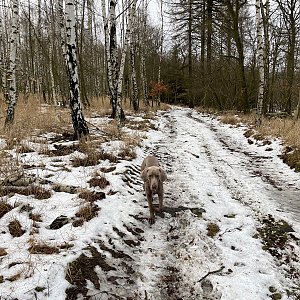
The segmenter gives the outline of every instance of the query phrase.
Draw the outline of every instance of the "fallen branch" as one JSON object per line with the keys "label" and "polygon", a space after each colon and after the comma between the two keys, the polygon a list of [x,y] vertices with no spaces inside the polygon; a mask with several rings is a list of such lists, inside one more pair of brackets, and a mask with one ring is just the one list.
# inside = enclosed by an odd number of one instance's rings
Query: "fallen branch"
{"label": "fallen branch", "polygon": [[204,279],[210,275],[215,274],[222,271],[225,267],[226,266],[223,266],[219,269],[214,271],[210,271],[204,276],[199,280],[197,281],[200,282],[204,280]]}

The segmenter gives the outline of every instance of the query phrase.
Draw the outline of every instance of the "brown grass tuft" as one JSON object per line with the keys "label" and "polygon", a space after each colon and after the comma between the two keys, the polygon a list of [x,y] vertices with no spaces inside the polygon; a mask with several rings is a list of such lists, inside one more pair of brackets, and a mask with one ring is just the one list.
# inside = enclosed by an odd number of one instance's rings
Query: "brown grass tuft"
{"label": "brown grass tuft", "polygon": [[99,177],[95,177],[91,178],[88,182],[89,183],[91,187],[100,187],[98,188],[103,189],[105,188],[109,185],[110,185],[109,181],[103,176]]}
{"label": "brown grass tuft", "polygon": [[241,122],[240,121],[240,120],[238,116],[230,114],[226,114],[220,117],[220,121],[226,124],[235,125],[236,125]]}
{"label": "brown grass tuft", "polygon": [[36,213],[31,213],[31,211],[29,214],[29,218],[35,222],[42,222],[42,219],[40,214]]}
{"label": "brown grass tuft", "polygon": [[21,225],[19,221],[15,219],[16,220],[11,221],[8,226],[10,234],[14,237],[18,237],[22,236],[25,232],[25,230],[23,230]]}
{"label": "brown grass tuft", "polygon": [[5,249],[4,248],[0,248],[0,257],[7,255],[7,253]]}
{"label": "brown grass tuft", "polygon": [[16,274],[12,276],[7,278],[8,281],[12,282],[17,280],[21,278],[21,272],[20,272],[16,273]]}
{"label": "brown grass tuft", "polygon": [[106,193],[100,192],[91,191],[87,190],[84,190],[80,192],[79,195],[80,198],[84,199],[89,202],[93,202],[104,199],[106,197],[105,194]]}
{"label": "brown grass tuft", "polygon": [[78,212],[74,215],[77,217],[86,221],[90,221],[93,218],[97,216],[98,212],[100,209],[98,206],[90,203],[89,203],[80,207]]}
{"label": "brown grass tuft", "polygon": [[59,249],[56,247],[48,245],[44,242],[38,242],[30,240],[29,242],[30,244],[30,248],[29,246],[28,250],[30,253],[31,254],[54,254],[59,253]]}
{"label": "brown grass tuft", "polygon": [[12,207],[10,204],[3,200],[0,200],[0,218],[1,218],[7,213],[13,209],[13,205]]}
{"label": "brown grass tuft", "polygon": [[40,200],[43,199],[47,199],[51,197],[51,193],[50,191],[38,186],[29,186],[25,187],[11,186],[4,186],[0,188],[0,196],[4,196],[16,193],[19,194],[27,196],[33,195],[35,198]]}
{"label": "brown grass tuft", "polygon": [[136,152],[134,152],[134,150],[130,148],[124,147],[123,148],[118,154],[118,156],[122,159],[131,160],[136,158],[137,156]]}
{"label": "brown grass tuft", "polygon": [[217,224],[213,223],[209,223],[207,226],[207,234],[209,237],[213,237],[217,235],[217,234],[220,230],[219,226]]}

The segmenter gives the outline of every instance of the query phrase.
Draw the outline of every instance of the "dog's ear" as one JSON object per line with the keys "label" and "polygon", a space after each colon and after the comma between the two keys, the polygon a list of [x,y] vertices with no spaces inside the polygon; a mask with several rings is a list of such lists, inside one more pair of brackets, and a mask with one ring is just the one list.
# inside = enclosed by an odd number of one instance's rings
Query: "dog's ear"
{"label": "dog's ear", "polygon": [[147,180],[147,173],[149,170],[149,168],[145,168],[141,173],[141,177],[145,183]]}
{"label": "dog's ear", "polygon": [[159,166],[159,170],[161,175],[161,180],[164,181],[167,179],[167,175],[165,171],[165,170],[160,167]]}

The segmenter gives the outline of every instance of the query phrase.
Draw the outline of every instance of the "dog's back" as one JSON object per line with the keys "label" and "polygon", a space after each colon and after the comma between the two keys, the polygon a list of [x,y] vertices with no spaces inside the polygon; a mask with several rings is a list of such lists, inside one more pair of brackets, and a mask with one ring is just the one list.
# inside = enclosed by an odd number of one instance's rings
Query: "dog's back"
{"label": "dog's back", "polygon": [[142,171],[146,168],[152,166],[159,166],[159,164],[158,159],[154,156],[149,156],[145,158],[141,166],[141,171]]}

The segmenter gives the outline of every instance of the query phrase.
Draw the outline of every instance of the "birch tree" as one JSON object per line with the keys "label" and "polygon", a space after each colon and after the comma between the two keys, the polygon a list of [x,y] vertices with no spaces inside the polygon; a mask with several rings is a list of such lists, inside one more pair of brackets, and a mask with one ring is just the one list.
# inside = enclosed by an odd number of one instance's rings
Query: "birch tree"
{"label": "birch tree", "polygon": [[0,18],[0,54],[1,64],[2,86],[2,90],[6,104],[7,103],[8,105],[9,101],[9,90],[7,80],[7,72],[9,64],[9,57],[8,53],[9,49],[8,44],[9,46],[9,41],[7,31],[8,20],[5,0],[2,0],[2,4]]}
{"label": "birch tree", "polygon": [[121,100],[122,100],[123,83],[126,55],[130,36],[132,20],[132,8],[126,9],[129,13],[127,26],[120,60],[120,64],[118,64],[117,32],[116,13],[116,0],[111,0],[109,5],[109,9],[108,16],[106,10],[105,0],[102,0],[102,11],[104,27],[105,39],[106,58],[107,66],[107,76],[111,102],[112,106],[112,112],[111,116],[119,121],[125,120],[125,114],[122,108]]}
{"label": "birch tree", "polygon": [[73,126],[75,132],[75,136],[79,139],[83,138],[89,134],[89,130],[86,122],[84,118],[82,110],[82,106],[80,98],[79,78],[78,71],[78,66],[76,53],[77,49],[76,38],[75,6],[74,0],[67,0],[65,4],[66,18],[66,52],[65,52],[67,72],[68,76],[70,93],[70,102],[71,114]]}
{"label": "birch tree", "polygon": [[146,69],[145,58],[146,38],[147,18],[147,5],[146,0],[142,0],[142,9],[140,15],[141,31],[139,43],[140,45],[140,60],[141,58],[140,70],[142,85],[142,93],[144,102],[146,107],[149,106],[148,90],[147,81]]}
{"label": "birch tree", "polygon": [[8,105],[6,118],[5,122],[5,126],[9,125],[13,122],[14,118],[14,112],[17,101],[17,90],[16,69],[17,47],[18,42],[19,28],[19,4],[18,0],[11,0],[12,9],[11,25],[10,44],[10,49],[9,70],[8,74],[9,88],[9,101]]}

